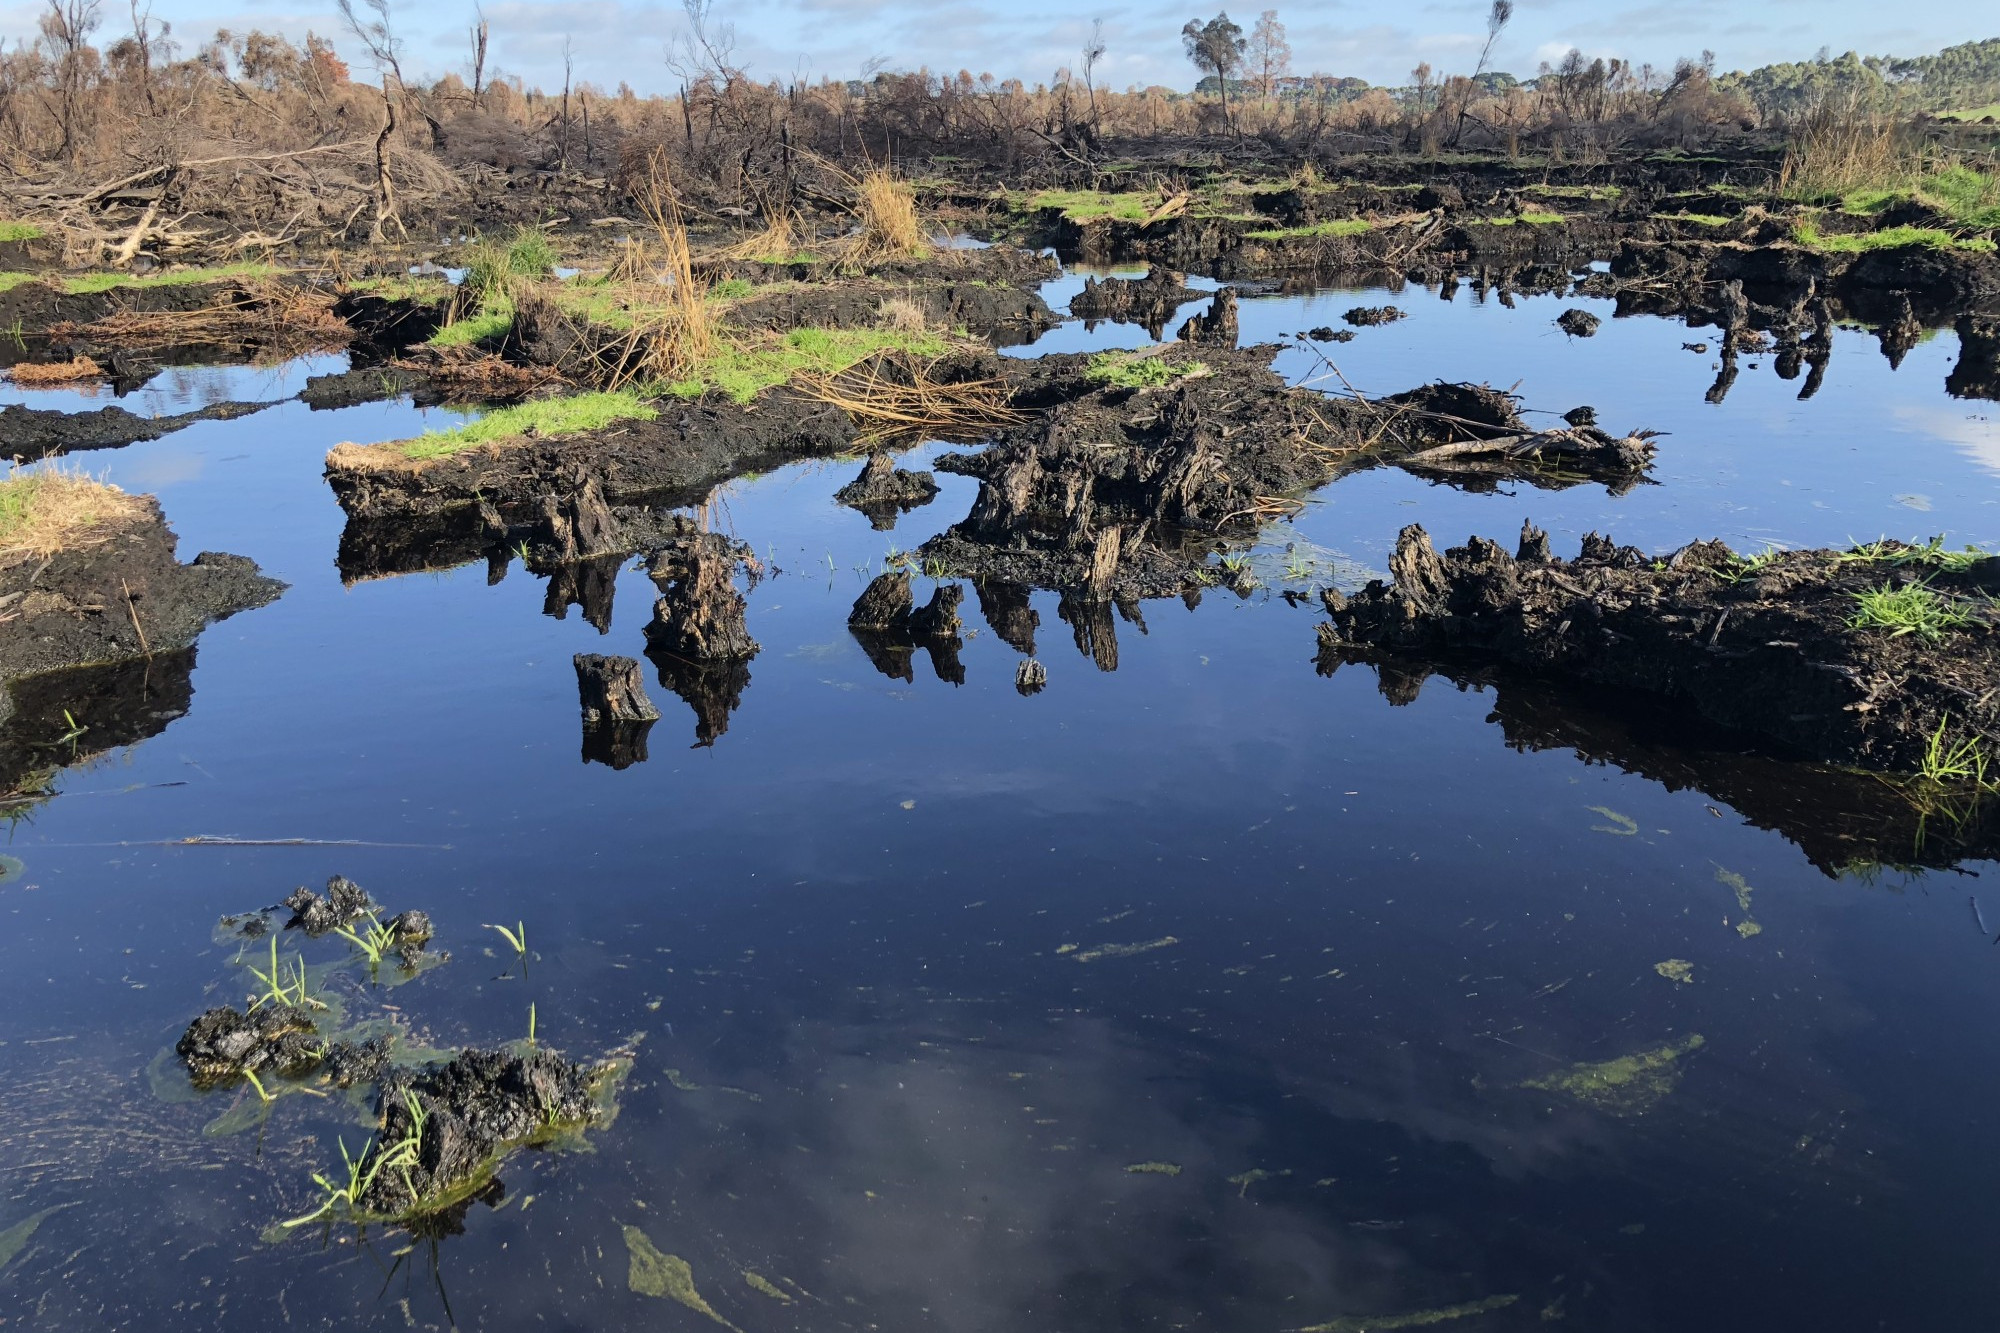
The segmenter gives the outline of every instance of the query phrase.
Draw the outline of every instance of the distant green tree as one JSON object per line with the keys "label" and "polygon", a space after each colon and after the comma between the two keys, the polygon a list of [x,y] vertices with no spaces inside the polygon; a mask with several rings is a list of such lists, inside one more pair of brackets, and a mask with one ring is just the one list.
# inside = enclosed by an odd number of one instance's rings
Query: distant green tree
{"label": "distant green tree", "polygon": [[1220,90],[1226,128],[1233,129],[1229,100],[1229,86],[1232,75],[1242,64],[1247,48],[1247,41],[1241,27],[1230,20],[1225,11],[1204,24],[1199,20],[1191,20],[1183,27],[1182,38],[1187,57],[1196,68],[1216,77]]}

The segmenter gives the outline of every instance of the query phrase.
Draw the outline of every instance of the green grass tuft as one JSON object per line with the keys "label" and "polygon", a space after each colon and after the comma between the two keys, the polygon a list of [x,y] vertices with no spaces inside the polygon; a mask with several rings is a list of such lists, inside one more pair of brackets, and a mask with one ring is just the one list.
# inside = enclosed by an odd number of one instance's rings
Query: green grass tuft
{"label": "green grass tuft", "polygon": [[9,242],[17,243],[41,239],[45,233],[40,227],[31,223],[16,221],[0,221],[0,243]]}
{"label": "green grass tuft", "polygon": [[500,338],[511,328],[515,313],[511,302],[502,297],[491,298],[477,313],[467,316],[441,328],[427,342],[434,347],[472,346]]}
{"label": "green grass tuft", "polygon": [[274,265],[254,261],[214,267],[182,269],[142,276],[119,273],[93,273],[63,280],[63,291],[73,295],[93,294],[118,289],[136,288],[141,289],[186,286],[237,279],[275,278],[282,272]]}
{"label": "green grass tuft", "polygon": [[930,331],[902,331],[890,329],[833,329],[799,328],[774,341],[725,342],[700,374],[662,386],[665,393],[681,398],[695,398],[710,390],[719,390],[738,403],[748,403],[758,392],[787,382],[801,374],[836,374],[881,351],[900,351],[917,356],[942,356],[951,346],[943,335]]}
{"label": "green grass tuft", "polygon": [[1516,216],[1498,217],[1487,219],[1471,219],[1467,225],[1509,226],[1518,223],[1532,225],[1547,225],[1560,223],[1565,220],[1563,214],[1545,211],[1527,210]]}
{"label": "green grass tuft", "polygon": [[710,299],[719,300],[736,300],[751,296],[755,290],[754,284],[744,278],[730,278],[717,283],[709,293]]}
{"label": "green grass tuft", "polygon": [[532,427],[542,437],[562,436],[600,428],[621,420],[655,418],[659,413],[632,391],[592,393],[535,401],[496,410],[453,430],[434,432],[400,443],[399,449],[409,460],[418,461],[442,458],[485,443],[519,436]]}
{"label": "green grass tuft", "polygon": [[1287,228],[1258,230],[1245,233],[1246,239],[1268,241],[1324,237],[1343,237],[1364,234],[1373,229],[1373,223],[1360,219],[1332,219],[1312,225]]}
{"label": "green grass tuft", "polygon": [[1854,594],[1858,610],[1848,624],[1857,629],[1886,629],[1895,637],[1913,635],[1932,643],[1941,640],[1947,633],[1973,627],[1979,620],[1946,599],[1922,582],[1913,582],[1898,588],[1886,583],[1880,588]]}
{"label": "green grass tuft", "polygon": [[1655,215],[1658,220],[1684,222],[1709,227],[1719,227],[1728,225],[1737,219],[1722,215],[1684,212]]}
{"label": "green grass tuft", "polygon": [[1069,221],[1086,222],[1105,218],[1142,223],[1160,207],[1159,195],[1151,192],[1111,194],[1093,191],[1061,190],[1044,190],[1029,196],[1025,203],[1028,210],[1058,209]]}
{"label": "green grass tuft", "polygon": [[1207,367],[1199,361],[1171,365],[1160,356],[1114,351],[1101,353],[1092,358],[1085,377],[1088,382],[1105,387],[1139,389],[1162,386],[1178,379],[1207,372]]}
{"label": "green grass tuft", "polygon": [[1792,240],[1801,246],[1827,253],[1860,253],[1881,250],[1919,247],[1936,250],[1956,250],[1974,252],[1993,252],[1996,248],[1994,241],[1976,238],[1963,241],[1942,229],[1901,226],[1863,233],[1839,235],[1825,235],[1811,221],[1800,221],[1794,225]]}

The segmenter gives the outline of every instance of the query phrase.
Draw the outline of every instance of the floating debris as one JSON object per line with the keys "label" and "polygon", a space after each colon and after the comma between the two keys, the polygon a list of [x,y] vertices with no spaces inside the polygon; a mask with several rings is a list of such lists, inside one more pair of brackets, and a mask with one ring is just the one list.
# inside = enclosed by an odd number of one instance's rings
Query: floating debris
{"label": "floating debris", "polygon": [[0,1272],[4,1272],[9,1265],[22,1253],[41,1225],[50,1216],[75,1204],[61,1204],[38,1212],[0,1233]]}
{"label": "floating debris", "polygon": [[1375,1333],[1379,1331],[1431,1326],[1496,1311],[1515,1304],[1519,1296],[1510,1294],[1490,1297],[1477,1301],[1419,1311],[1388,1315],[1347,1316],[1298,1329],[1294,1333]]}
{"label": "floating debris", "polygon": [[1662,977],[1674,982],[1685,984],[1693,984],[1693,963],[1687,960],[1677,959],[1669,959],[1655,965],[1655,971]]}
{"label": "floating debris", "polygon": [[1620,1117],[1642,1115],[1675,1089],[1681,1077],[1680,1058],[1706,1045],[1704,1036],[1693,1033],[1682,1041],[1600,1063],[1579,1063],[1559,1073],[1523,1082],[1520,1087],[1563,1093],[1592,1108]]}
{"label": "floating debris", "polygon": [[1239,1198],[1247,1197],[1248,1188],[1252,1185],[1270,1179],[1287,1177],[1293,1174],[1289,1168],[1273,1172],[1262,1169],[1253,1169],[1227,1178],[1227,1183],[1239,1185]]}
{"label": "floating debris", "polygon": [[1128,944],[1107,944],[1069,953],[1073,960],[1082,963],[1092,962],[1107,958],[1121,958],[1176,945],[1180,942],[1177,937],[1167,936],[1155,940]]}
{"label": "floating debris", "polygon": [[673,1300],[727,1328],[737,1328],[713,1309],[699,1293],[694,1284],[690,1265],[679,1256],[662,1253],[640,1229],[625,1225],[623,1233],[630,1255],[628,1286],[636,1294]]}

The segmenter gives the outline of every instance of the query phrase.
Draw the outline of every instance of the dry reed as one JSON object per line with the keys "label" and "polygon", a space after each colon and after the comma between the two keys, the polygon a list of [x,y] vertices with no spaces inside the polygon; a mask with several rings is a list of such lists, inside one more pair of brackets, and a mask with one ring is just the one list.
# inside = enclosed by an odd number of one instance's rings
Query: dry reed
{"label": "dry reed", "polygon": [[1823,199],[1865,189],[1892,189],[1912,186],[1921,168],[1920,149],[1894,114],[1850,97],[1840,102],[1820,101],[1792,124],[1779,177],[1780,193],[1792,198]]}
{"label": "dry reed", "polygon": [[108,525],[137,518],[145,512],[146,501],[89,476],[46,467],[30,471],[17,471],[0,482],[0,557],[31,555],[44,558],[104,539]]}
{"label": "dry reed", "polygon": [[119,311],[87,324],[61,322],[51,326],[49,336],[60,341],[82,337],[91,341],[145,344],[233,344],[255,342],[291,352],[345,347],[354,337],[354,329],[333,312],[335,298],[326,292],[268,282],[234,292],[218,302],[192,310]]}
{"label": "dry reed", "polygon": [[865,440],[902,435],[950,439],[975,439],[1022,419],[1022,414],[1008,404],[1010,389],[1004,380],[946,381],[933,376],[937,362],[915,363],[900,355],[885,352],[834,375],[803,374],[793,382],[807,396],[844,410],[860,427]]}
{"label": "dry reed", "polygon": [[36,387],[73,384],[103,377],[104,371],[96,361],[84,356],[77,356],[68,361],[45,363],[22,363],[9,368],[5,373],[12,382],[23,387]]}

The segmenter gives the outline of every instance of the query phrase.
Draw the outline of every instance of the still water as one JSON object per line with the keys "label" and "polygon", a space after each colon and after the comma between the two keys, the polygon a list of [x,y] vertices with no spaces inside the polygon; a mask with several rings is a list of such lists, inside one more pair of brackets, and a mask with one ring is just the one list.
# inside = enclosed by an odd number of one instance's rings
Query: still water
{"label": "still water", "polygon": [[[332,444],[398,438],[448,420],[398,403],[315,413],[296,403],[88,458],[90,470],[160,498],[182,549],[242,552],[292,587],[278,603],[211,627],[196,649],[191,707],[155,736],[68,771],[5,848],[22,866],[0,895],[0,1324],[57,1329],[560,1328],[1063,1330],[1991,1328],[2000,1169],[1988,1129],[2000,1091],[2000,902],[1983,865],[1899,871],[1906,848],[1857,846],[1836,865],[1712,791],[1643,774],[1705,771],[1707,742],[1655,725],[1598,748],[1525,736],[1495,691],[1315,670],[1315,611],[1279,595],[1378,574],[1400,526],[1421,521],[1444,543],[1541,524],[1564,555],[1592,528],[1651,550],[1718,535],[1747,550],[1894,536],[2000,540],[1993,405],[1945,396],[1957,339],[1945,331],[1891,369],[1866,329],[1841,330],[1823,389],[1808,401],[1756,357],[1720,405],[1700,330],[1574,298],[1479,302],[1409,287],[1245,300],[1246,343],[1332,323],[1349,307],[1395,302],[1412,317],[1324,350],[1370,396],[1444,376],[1510,386],[1539,411],[1593,404],[1608,427],[1665,430],[1652,486],[1464,493],[1391,468],[1343,479],[1262,539],[1256,592],[1145,603],[1102,670],[1038,592],[1044,693],[1015,692],[1017,653],[968,608],[963,682],[879,675],[844,627],[848,607],[883,561],[963,516],[975,483],[940,473],[941,495],[885,534],[830,499],[856,463],[808,463],[722,487],[710,513],[770,567],[750,591],[751,680],[719,735],[660,684],[648,760],[620,771],[580,760],[573,653],[639,653],[653,589],[636,567],[621,573],[609,632],[544,614],[542,580],[481,565],[344,584],[334,562],[343,520],[319,473]],[[581,1151],[519,1155],[453,1236],[267,1230],[314,1205],[310,1176],[368,1135],[355,1105],[294,1095],[263,1111],[236,1089],[198,1097],[158,1061],[195,1013],[246,994],[244,972],[215,922],[337,873],[434,918],[451,962],[389,991],[348,969],[333,982],[438,1048],[519,1040],[535,1005],[540,1040],[582,1057],[637,1042],[618,1117]],[[310,368],[176,372],[140,411],[292,393]],[[628,1227],[687,1264],[698,1307],[632,1291]],[[1015,354],[1141,344],[1140,329],[1068,324]],[[1572,342],[1552,322],[1574,304],[1608,316],[1595,339]],[[533,953],[523,970],[487,924],[521,922]],[[1536,702],[1589,733],[1599,701]],[[1758,800],[1784,807],[1785,766],[1765,765]],[[1326,376],[1316,356],[1288,350],[1281,372]],[[185,846],[200,835],[304,845]],[[304,946],[315,966],[342,957],[331,939]]]}

